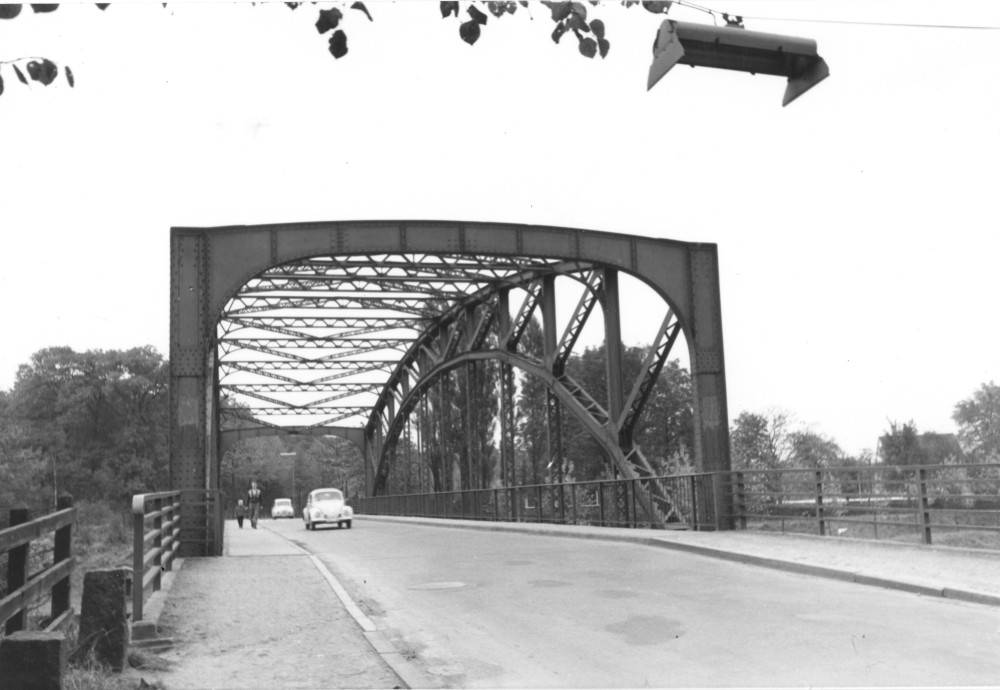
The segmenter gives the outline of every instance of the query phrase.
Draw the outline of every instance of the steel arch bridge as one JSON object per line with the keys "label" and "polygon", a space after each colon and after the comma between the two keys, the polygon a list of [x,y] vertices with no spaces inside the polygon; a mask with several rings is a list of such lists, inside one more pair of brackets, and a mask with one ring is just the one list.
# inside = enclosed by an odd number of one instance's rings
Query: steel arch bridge
{"label": "steel arch bridge", "polygon": [[[633,478],[653,473],[631,436],[651,390],[679,335],[687,342],[694,393],[694,460],[700,472],[729,470],[730,465],[717,246],[558,227],[442,221],[356,221],[205,228],[171,229],[170,428],[172,489],[217,490],[222,455],[238,439],[267,435],[308,434],[339,436],[358,445],[364,458],[366,494],[384,493],[394,471],[397,442],[409,434],[408,421],[437,384],[462,368],[473,378],[480,366],[498,367],[500,480],[505,487],[514,483],[514,378],[528,376],[544,384],[551,466],[562,468],[561,415],[575,417],[602,450],[617,476]],[[620,273],[639,279],[664,301],[666,312],[636,380],[626,380],[622,370]],[[566,363],[597,305],[603,317],[608,404],[602,405],[566,373]],[[556,318],[556,279],[576,281],[580,295],[561,325]],[[207,517],[192,504],[182,509],[182,528],[204,531]],[[528,352],[521,342],[533,316],[541,323],[541,349]],[[223,416],[241,419],[241,428],[223,430]],[[223,410],[223,396],[240,404]]]}

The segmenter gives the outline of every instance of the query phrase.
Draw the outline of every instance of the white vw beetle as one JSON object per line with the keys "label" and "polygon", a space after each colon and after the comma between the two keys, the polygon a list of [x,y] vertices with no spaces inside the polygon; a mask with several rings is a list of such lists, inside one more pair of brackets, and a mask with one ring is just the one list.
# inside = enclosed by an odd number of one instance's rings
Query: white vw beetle
{"label": "white vw beetle", "polygon": [[303,511],[303,518],[307,529],[315,529],[318,525],[336,523],[338,527],[345,526],[350,529],[353,516],[353,509],[346,505],[344,497],[340,490],[332,488],[315,489],[309,494],[306,505]]}

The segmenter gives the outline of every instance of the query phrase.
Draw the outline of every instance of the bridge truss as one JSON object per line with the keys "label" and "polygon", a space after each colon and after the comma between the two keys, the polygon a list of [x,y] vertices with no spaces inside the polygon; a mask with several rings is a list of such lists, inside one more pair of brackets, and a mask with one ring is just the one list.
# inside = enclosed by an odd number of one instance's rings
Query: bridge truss
{"label": "bridge truss", "polygon": [[[576,419],[602,450],[616,477],[643,478],[654,473],[633,440],[633,431],[660,372],[679,336],[686,336],[695,392],[695,461],[700,470],[729,469],[716,247],[711,246],[558,228],[431,222],[383,223],[365,222],[172,230],[171,393],[171,475],[174,488],[217,488],[221,454],[239,438],[288,433],[341,436],[359,445],[365,458],[366,494],[377,495],[401,486],[401,455],[409,468],[412,452],[438,458],[424,489],[480,488],[488,480],[474,470],[473,420],[485,405],[495,409],[500,464],[492,479],[506,486],[516,484],[514,394],[519,381],[532,379],[544,385],[549,477],[560,482],[564,463],[560,432],[564,415]],[[637,378],[623,377],[619,274],[634,274],[663,299],[665,313]],[[587,391],[567,373],[567,362],[591,318],[603,320],[606,364],[606,392]],[[441,414],[449,395],[462,395],[464,439],[454,434],[455,419]],[[576,283],[578,299],[557,309],[557,281]],[[533,318],[540,327],[540,342],[524,342]],[[481,383],[489,371],[496,385],[483,396]],[[454,486],[451,457],[456,459],[461,486]]]}

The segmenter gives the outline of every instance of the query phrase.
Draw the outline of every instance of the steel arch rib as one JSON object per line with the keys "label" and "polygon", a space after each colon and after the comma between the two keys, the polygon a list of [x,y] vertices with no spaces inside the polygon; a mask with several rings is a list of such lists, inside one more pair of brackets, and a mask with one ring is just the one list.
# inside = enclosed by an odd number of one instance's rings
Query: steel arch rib
{"label": "steel arch rib", "polygon": [[477,305],[487,305],[495,294],[504,289],[517,288],[526,289],[543,275],[549,274],[562,275],[575,279],[582,283],[586,291],[594,291],[595,285],[588,279],[581,278],[577,273],[594,270],[590,262],[570,261],[562,261],[545,267],[531,266],[515,276],[511,276],[500,283],[495,283],[483,289],[470,294],[459,300],[428,325],[420,335],[412,341],[407,351],[396,365],[392,374],[386,382],[374,406],[366,428],[372,429],[398,383],[417,362],[421,352],[429,347],[451,324],[460,319],[466,310]]}
{"label": "steel arch rib", "polygon": [[570,413],[579,420],[606,452],[620,472],[628,479],[636,476],[618,443],[616,431],[598,422],[580,402],[570,389],[540,363],[506,350],[491,349],[460,353],[449,359],[439,363],[431,370],[425,373],[403,398],[396,411],[396,415],[389,423],[375,477],[374,495],[378,495],[384,487],[390,469],[389,455],[403,427],[405,421],[425,392],[439,377],[467,362],[493,360],[502,362],[518,368],[542,381],[551,390]]}

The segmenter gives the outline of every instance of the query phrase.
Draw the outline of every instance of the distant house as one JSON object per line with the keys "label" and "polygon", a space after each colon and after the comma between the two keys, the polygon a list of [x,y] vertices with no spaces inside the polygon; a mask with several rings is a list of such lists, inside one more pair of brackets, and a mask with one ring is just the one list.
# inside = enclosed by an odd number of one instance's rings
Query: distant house
{"label": "distant house", "polygon": [[941,464],[955,464],[964,462],[964,455],[956,434],[946,434],[927,432],[918,435],[918,445],[926,457],[926,463],[934,465]]}
{"label": "distant house", "polygon": [[[965,457],[956,434],[946,433],[925,432],[915,435],[915,448],[903,450],[906,457],[902,464],[912,465],[919,464],[935,465],[964,463]],[[887,434],[879,438],[877,457],[878,462],[886,462],[885,449],[892,447],[892,437]]]}

